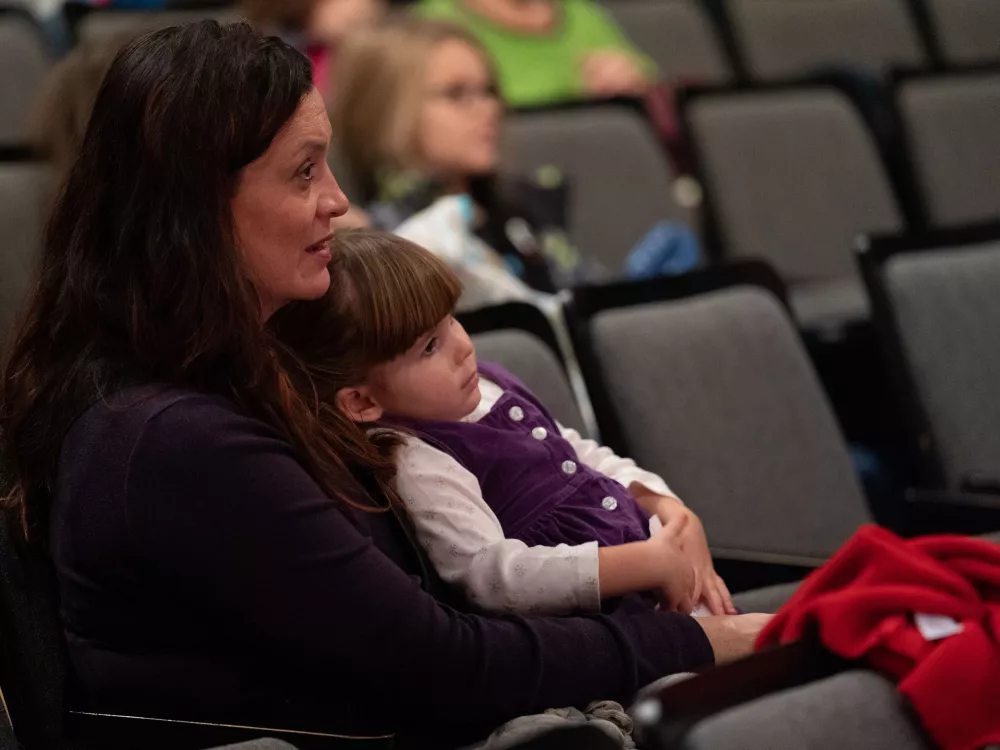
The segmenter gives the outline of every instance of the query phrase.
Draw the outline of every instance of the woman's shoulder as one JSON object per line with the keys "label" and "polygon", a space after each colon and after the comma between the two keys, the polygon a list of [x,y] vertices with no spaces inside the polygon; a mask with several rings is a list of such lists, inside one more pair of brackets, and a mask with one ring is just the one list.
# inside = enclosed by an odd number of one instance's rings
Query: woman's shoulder
{"label": "woman's shoulder", "polygon": [[225,421],[242,415],[239,409],[231,399],[219,394],[160,383],[150,383],[127,386],[106,394],[94,402],[80,420],[93,424],[112,423],[121,428],[126,428],[131,425],[140,427],[155,423],[170,423],[180,427],[192,417],[207,418],[211,422],[217,420]]}
{"label": "woman's shoulder", "polygon": [[273,440],[279,436],[264,423],[248,415],[231,399],[223,395],[187,388],[155,383],[124,387],[95,401],[73,426],[66,445],[98,454],[134,455],[140,443],[151,447],[164,459],[171,456],[187,461],[203,457],[214,448],[241,442],[240,438],[254,437]]}

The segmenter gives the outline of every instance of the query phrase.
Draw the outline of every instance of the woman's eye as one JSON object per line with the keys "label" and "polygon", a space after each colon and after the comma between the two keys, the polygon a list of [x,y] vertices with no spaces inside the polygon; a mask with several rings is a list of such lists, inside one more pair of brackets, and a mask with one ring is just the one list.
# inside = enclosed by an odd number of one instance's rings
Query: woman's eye
{"label": "woman's eye", "polygon": [[313,171],[315,168],[315,164],[309,163],[302,167],[299,173],[299,176],[308,181],[311,181],[313,177]]}

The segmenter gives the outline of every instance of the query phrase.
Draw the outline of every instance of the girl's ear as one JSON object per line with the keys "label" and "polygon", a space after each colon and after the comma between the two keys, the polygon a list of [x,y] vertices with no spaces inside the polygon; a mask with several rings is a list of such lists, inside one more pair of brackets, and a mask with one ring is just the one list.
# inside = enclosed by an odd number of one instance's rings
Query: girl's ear
{"label": "girl's ear", "polygon": [[383,408],[373,398],[365,386],[341,388],[336,395],[336,404],[340,411],[350,419],[360,423],[372,423],[380,419],[384,412]]}

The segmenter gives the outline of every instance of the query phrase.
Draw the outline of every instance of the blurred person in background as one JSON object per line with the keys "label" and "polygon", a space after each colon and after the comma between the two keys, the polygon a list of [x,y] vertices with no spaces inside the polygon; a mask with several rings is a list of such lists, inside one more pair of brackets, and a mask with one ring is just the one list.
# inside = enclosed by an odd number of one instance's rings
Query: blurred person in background
{"label": "blurred person in background", "polygon": [[64,0],[7,0],[2,4],[6,8],[11,8],[21,10],[28,14],[38,23],[50,52],[57,55],[62,54],[71,47],[72,41],[70,29],[63,12]]}
{"label": "blurred person in background", "polygon": [[416,8],[422,15],[449,20],[468,29],[488,51],[495,63],[501,92],[506,103],[512,107],[538,106],[574,100],[644,95],[657,78],[657,67],[631,43],[607,12],[593,0],[422,0]]}
{"label": "blurred person in background", "polygon": [[474,36],[462,27],[442,21],[402,16],[354,34],[342,47],[333,84],[331,117],[337,151],[373,224],[427,246],[451,265],[466,286],[463,307],[531,297],[535,291],[551,293],[573,281],[584,269],[566,234],[566,187],[556,170],[530,180],[503,175],[499,146],[503,109],[490,59]]}
{"label": "blurred person in background", "polygon": [[688,270],[700,260],[700,248],[694,232],[677,222],[660,222],[634,247],[624,268],[611,270],[581,256],[567,232],[571,183],[553,166],[527,176],[505,172],[499,147],[504,111],[492,62],[482,44],[466,29],[451,22],[404,15],[353,34],[342,47],[330,98],[338,167],[343,167],[374,227],[393,232],[427,248],[444,259],[463,281],[462,309],[514,300],[534,301],[575,285],[620,276],[636,278]]}
{"label": "blurred person in background", "polygon": [[81,145],[98,91],[107,72],[120,49],[145,30],[131,30],[81,41],[73,50],[49,71],[30,118],[26,138],[33,150],[51,165],[54,188],[59,186],[75,161]]}
{"label": "blurred person in background", "polygon": [[329,79],[337,49],[351,30],[364,26],[378,19],[385,10],[385,0],[243,0],[242,7],[248,18],[264,30],[278,34],[309,57],[313,65],[315,86],[322,92],[327,91]]}

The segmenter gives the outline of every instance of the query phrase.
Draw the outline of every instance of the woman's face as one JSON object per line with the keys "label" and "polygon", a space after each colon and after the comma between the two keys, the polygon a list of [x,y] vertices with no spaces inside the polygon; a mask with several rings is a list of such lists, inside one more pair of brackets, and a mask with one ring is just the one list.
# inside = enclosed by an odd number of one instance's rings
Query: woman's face
{"label": "woman's face", "polygon": [[385,12],[385,0],[316,0],[309,18],[307,33],[312,40],[331,46],[339,44],[348,32],[356,28],[369,25],[378,19]]}
{"label": "woman's face", "polygon": [[502,112],[489,69],[480,52],[463,41],[448,40],[439,44],[433,51],[427,63],[424,84],[424,94],[418,126],[418,149],[425,169],[445,178],[465,178],[495,171],[498,163],[497,141]]}
{"label": "woman's face", "polygon": [[325,294],[330,282],[327,266],[331,258],[329,244],[332,237],[331,221],[347,212],[349,203],[328,167],[326,156],[331,136],[331,128],[321,95],[314,88],[302,101],[294,115],[275,138],[266,152],[243,169],[232,205],[237,240],[251,278],[256,285],[265,319],[290,301],[315,299]]}

